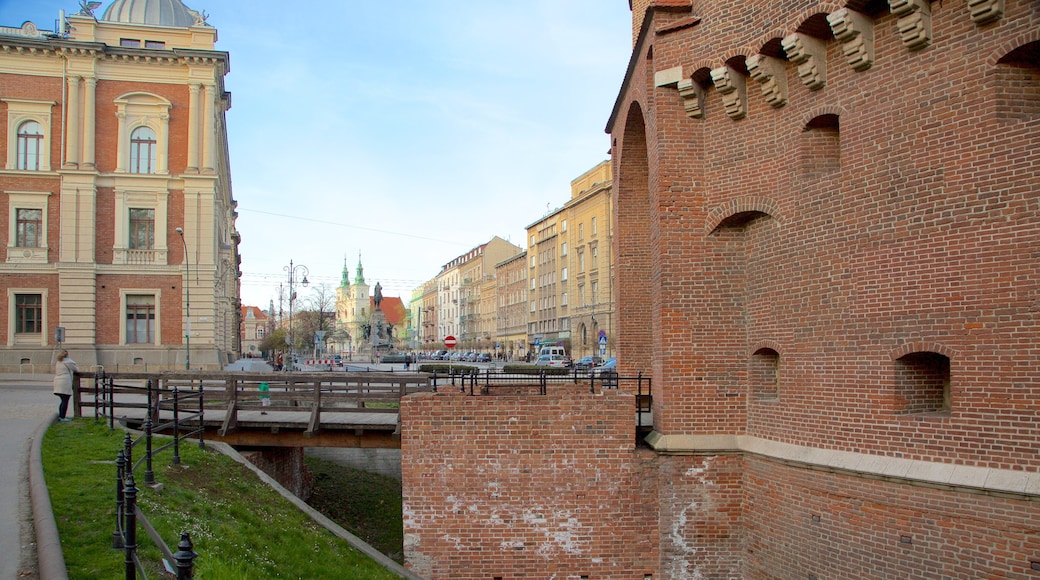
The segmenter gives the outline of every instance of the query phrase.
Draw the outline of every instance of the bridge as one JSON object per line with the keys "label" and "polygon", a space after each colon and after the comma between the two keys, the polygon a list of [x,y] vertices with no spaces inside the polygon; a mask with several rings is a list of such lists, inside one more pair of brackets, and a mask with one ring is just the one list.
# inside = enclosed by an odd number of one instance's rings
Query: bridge
{"label": "bridge", "polygon": [[[154,425],[171,422],[176,411],[184,428],[205,428],[204,438],[239,446],[276,447],[349,447],[400,448],[398,410],[401,397],[411,393],[433,390],[433,384],[426,374],[382,372],[337,373],[164,371],[160,372],[121,372],[100,374],[76,373],[72,408],[76,416],[101,417],[139,426],[150,416]],[[269,401],[268,407],[263,405],[261,395]],[[174,400],[180,401],[175,410]]]}
{"label": "bridge", "polygon": [[579,372],[524,374],[490,372],[448,376],[419,372],[292,372],[196,371],[127,372],[101,373],[78,373],[74,376],[73,412],[77,416],[104,418],[139,427],[149,418],[154,426],[171,424],[176,415],[185,429],[202,429],[204,439],[222,441],[234,446],[286,448],[319,447],[400,448],[400,399],[409,394],[449,389],[471,396],[516,395],[544,395],[550,387],[588,388],[591,392],[605,388],[626,388],[636,394],[635,424],[637,440],[648,431],[652,422],[649,377],[622,378],[615,375],[589,376]]}

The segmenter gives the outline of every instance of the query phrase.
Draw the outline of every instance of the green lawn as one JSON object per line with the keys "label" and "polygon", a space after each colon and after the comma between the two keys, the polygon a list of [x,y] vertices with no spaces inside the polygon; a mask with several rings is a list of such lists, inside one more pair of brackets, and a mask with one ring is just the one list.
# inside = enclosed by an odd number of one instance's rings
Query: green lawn
{"label": "green lawn", "polygon": [[[189,531],[197,554],[195,577],[200,579],[313,578],[391,579],[398,577],[306,517],[298,509],[260,481],[252,471],[219,453],[200,450],[195,441],[181,444],[181,466],[171,466],[172,449],[163,451],[154,462],[155,479],[164,486],[158,491],[144,485],[144,463],[136,471],[139,506],[174,552],[181,532]],[[124,552],[111,549],[115,518],[116,459],[125,434],[84,418],[52,426],[44,437],[42,449],[44,469],[70,579],[123,578]],[[137,540],[150,577],[158,577],[162,566],[159,552],[140,528]],[[134,449],[135,460],[143,456],[143,442]],[[156,448],[167,440],[157,439]]]}

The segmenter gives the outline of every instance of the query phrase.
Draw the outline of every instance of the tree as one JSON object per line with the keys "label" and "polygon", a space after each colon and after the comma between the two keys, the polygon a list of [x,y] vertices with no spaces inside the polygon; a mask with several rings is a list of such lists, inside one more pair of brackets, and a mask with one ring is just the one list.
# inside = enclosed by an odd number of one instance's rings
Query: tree
{"label": "tree", "polygon": [[283,329],[277,328],[267,334],[261,343],[260,348],[262,352],[271,353],[285,349],[287,338],[287,332]]}

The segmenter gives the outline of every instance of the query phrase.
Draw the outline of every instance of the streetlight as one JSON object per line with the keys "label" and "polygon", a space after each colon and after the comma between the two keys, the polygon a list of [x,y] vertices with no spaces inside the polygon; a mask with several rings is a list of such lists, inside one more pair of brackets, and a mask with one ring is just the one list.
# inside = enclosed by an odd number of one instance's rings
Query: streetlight
{"label": "streetlight", "polygon": [[302,277],[301,284],[306,287],[308,285],[307,274],[309,274],[309,269],[303,265],[294,265],[292,259],[289,265],[282,269],[288,272],[289,300],[289,308],[290,312],[289,321],[290,355],[288,370],[295,370],[295,338],[293,328],[293,305],[296,298],[296,294],[294,290],[294,285],[298,276],[296,272],[302,272]]}
{"label": "streetlight", "polygon": [[184,251],[184,260],[186,276],[185,283],[185,312],[186,316],[185,333],[186,355],[185,370],[190,370],[190,265],[188,252],[182,227],[178,227],[174,229],[180,237]]}

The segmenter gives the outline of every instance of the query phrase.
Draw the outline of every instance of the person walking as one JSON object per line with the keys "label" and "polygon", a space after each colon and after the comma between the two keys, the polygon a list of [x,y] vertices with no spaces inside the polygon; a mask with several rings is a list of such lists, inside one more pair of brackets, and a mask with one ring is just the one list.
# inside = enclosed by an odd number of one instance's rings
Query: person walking
{"label": "person walking", "polygon": [[55,367],[55,374],[53,382],[53,393],[60,398],[58,417],[59,422],[69,422],[72,420],[66,416],[70,399],[73,393],[72,389],[73,381],[73,374],[78,371],[77,363],[70,358],[67,350],[63,349],[57,353]]}

